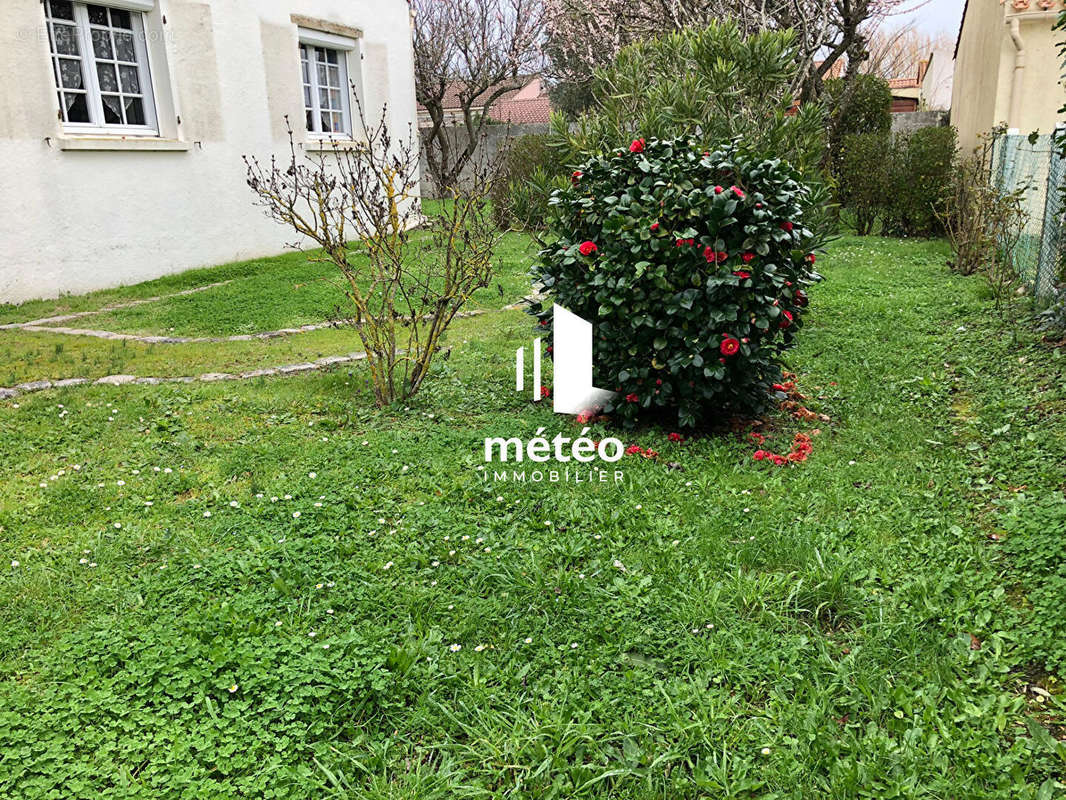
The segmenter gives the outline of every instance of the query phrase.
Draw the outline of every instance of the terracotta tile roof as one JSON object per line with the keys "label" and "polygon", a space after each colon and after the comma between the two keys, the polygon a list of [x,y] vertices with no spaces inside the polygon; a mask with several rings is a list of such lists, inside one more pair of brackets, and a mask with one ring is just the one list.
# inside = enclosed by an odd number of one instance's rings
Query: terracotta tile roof
{"label": "terracotta tile roof", "polygon": [[[831,66],[823,79],[839,78],[843,76],[844,63],[842,59],[837,59]],[[820,67],[824,62],[820,60],[815,62],[815,68]]]}
{"label": "terracotta tile roof", "polygon": [[920,84],[916,77],[911,77],[909,78],[900,78],[890,79],[887,81],[890,89],[914,88],[918,88]]}
{"label": "terracotta tile roof", "polygon": [[[518,78],[518,81],[509,81],[494,85],[481,94],[481,99],[487,99],[497,87],[504,86],[515,87],[516,82],[522,84],[517,88],[509,88],[498,98],[496,102],[507,100],[520,92],[533,78]],[[445,111],[460,109],[459,93],[462,85],[455,80],[446,85],[442,106]],[[417,107],[419,111],[426,111],[425,107],[419,103]],[[475,99],[474,109],[483,104]]]}
{"label": "terracotta tile roof", "polygon": [[502,100],[493,105],[489,112],[492,119],[499,122],[514,124],[539,123],[545,123],[550,122],[551,114],[551,105],[549,99],[545,94],[532,99],[522,100]]}

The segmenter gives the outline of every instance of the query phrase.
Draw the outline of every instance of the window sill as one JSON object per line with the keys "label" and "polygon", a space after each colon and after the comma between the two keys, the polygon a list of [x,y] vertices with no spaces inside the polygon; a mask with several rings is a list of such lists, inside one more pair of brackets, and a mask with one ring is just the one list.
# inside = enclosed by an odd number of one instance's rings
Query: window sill
{"label": "window sill", "polygon": [[90,136],[81,136],[67,135],[56,138],[60,150],[123,151],[187,151],[191,149],[190,143],[177,140],[152,137]]}
{"label": "window sill", "polygon": [[304,142],[302,146],[305,151],[310,152],[331,152],[340,151],[361,150],[365,149],[365,142],[348,139],[311,138]]}

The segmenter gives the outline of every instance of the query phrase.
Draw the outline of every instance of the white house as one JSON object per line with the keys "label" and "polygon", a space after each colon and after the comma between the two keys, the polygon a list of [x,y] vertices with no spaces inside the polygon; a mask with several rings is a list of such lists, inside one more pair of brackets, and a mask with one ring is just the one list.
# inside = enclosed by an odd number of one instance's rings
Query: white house
{"label": "white house", "polygon": [[286,115],[303,151],[329,151],[329,138],[359,139],[355,92],[373,120],[386,108],[395,133],[403,135],[416,121],[410,8],[406,0],[105,0],[99,4],[68,0],[1,0],[0,7],[0,176],[0,303],[133,283],[184,269],[279,253],[294,235],[264,216],[246,185],[242,157],[287,153]]}

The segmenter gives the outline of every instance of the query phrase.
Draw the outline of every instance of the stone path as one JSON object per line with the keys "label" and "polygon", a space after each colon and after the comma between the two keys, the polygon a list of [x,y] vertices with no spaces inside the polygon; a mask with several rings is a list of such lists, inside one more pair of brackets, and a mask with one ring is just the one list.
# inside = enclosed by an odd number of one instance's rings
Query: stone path
{"label": "stone path", "polygon": [[[323,329],[338,324],[333,322],[319,323],[258,333],[220,337],[186,337],[130,334],[103,330],[66,327],[54,324],[159,301],[172,297],[188,295],[225,285],[232,281],[226,280],[169,294],[135,300],[91,310],[42,318],[25,322],[0,325],[0,330],[12,329],[93,337],[109,340],[123,340],[154,344],[213,343],[265,340]],[[182,376],[144,377],[122,374],[105,376],[97,379],[73,378],[24,382],[11,387],[0,387],[0,399],[10,399],[23,394],[51,389],[88,385],[157,385],[165,383],[183,383],[243,380],[264,377],[298,374],[365,359],[366,352],[355,352],[344,355],[323,357],[313,361],[258,369],[239,373],[206,373],[196,376]],[[523,308],[529,301],[541,299],[540,292],[536,290],[533,295],[499,310],[514,310]],[[471,317],[489,313],[486,309],[456,313],[455,318]]]}
{"label": "stone path", "polygon": [[245,380],[261,377],[290,375],[313,371],[341,364],[363,360],[367,357],[365,352],[355,352],[340,356],[331,356],[320,358],[314,361],[258,369],[240,373],[206,373],[196,376],[158,377],[141,377],[123,374],[106,376],[94,380],[86,378],[71,378],[53,381],[45,380],[21,383],[11,387],[0,387],[0,399],[10,399],[23,394],[55,388],[62,388],[87,385],[109,385],[113,386],[134,385],[157,385],[167,383],[211,382]]}

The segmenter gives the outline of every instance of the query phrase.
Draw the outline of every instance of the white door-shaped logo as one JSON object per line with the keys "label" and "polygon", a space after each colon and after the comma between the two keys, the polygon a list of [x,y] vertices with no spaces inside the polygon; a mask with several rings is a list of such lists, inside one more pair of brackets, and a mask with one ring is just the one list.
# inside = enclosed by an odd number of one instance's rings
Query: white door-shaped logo
{"label": "white door-shaped logo", "polygon": [[[592,381],[592,358],[593,328],[591,323],[557,304],[553,304],[552,354],[554,359],[554,369],[553,412],[565,414],[580,414],[602,405],[616,393],[594,387]],[[538,403],[541,399],[541,338],[536,338],[533,344],[533,400]],[[524,375],[525,347],[516,350],[516,392],[524,389]]]}

